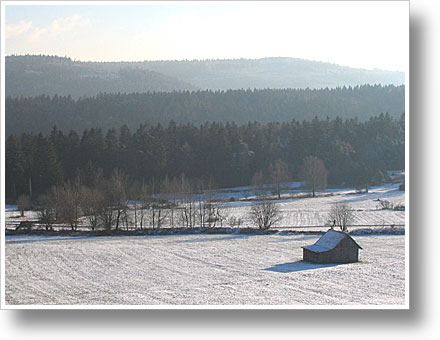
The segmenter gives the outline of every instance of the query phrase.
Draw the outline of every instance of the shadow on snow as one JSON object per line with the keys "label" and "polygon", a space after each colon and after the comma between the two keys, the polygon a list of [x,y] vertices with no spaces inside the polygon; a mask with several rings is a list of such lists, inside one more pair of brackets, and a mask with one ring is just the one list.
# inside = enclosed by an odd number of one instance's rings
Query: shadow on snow
{"label": "shadow on snow", "polygon": [[265,270],[283,273],[287,273],[296,272],[315,269],[333,267],[341,265],[342,264],[318,264],[307,262],[300,260],[302,261],[291,262],[289,263],[277,264],[271,267],[264,269]]}
{"label": "shadow on snow", "polygon": [[6,244],[19,244],[30,243],[43,242],[52,241],[79,240],[90,239],[93,237],[87,236],[77,236],[73,237],[69,236],[62,236],[58,237],[54,236],[37,236],[34,238],[21,238],[13,237],[15,238],[10,237],[6,238],[5,243]]}
{"label": "shadow on snow", "polygon": [[[263,235],[245,234],[238,234],[234,235],[229,235],[214,237],[206,237],[190,239],[174,241],[177,243],[197,243],[201,242],[218,241],[227,241],[235,239],[240,239],[247,238],[250,236],[261,236]],[[204,235],[202,234],[195,234],[198,235]]]}

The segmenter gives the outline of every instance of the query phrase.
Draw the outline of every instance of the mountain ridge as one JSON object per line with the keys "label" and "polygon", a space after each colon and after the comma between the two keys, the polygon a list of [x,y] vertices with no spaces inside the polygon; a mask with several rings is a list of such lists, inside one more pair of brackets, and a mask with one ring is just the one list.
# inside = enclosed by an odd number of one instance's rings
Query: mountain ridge
{"label": "mountain ridge", "polygon": [[72,60],[68,57],[28,55],[11,55],[6,57],[5,69],[6,77],[6,95],[11,97],[47,95],[70,95],[75,98],[83,96],[93,96],[100,93],[166,92],[208,90],[287,88],[333,88],[368,84],[401,85],[405,83],[405,73],[396,71],[358,69],[326,62],[286,57],[269,57],[254,59],[225,59],[185,60],[127,61],[104,62]]}

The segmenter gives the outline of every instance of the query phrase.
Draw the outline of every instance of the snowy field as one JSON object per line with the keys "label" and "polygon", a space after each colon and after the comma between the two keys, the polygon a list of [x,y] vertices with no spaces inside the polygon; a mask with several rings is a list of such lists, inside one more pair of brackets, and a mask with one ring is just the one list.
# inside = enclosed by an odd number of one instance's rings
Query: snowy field
{"label": "snowy field", "polygon": [[302,262],[302,246],[313,244],[319,236],[303,235],[231,235],[188,235],[117,237],[66,237],[12,236],[6,237],[5,254],[5,300],[7,305],[198,305],[405,305],[405,236],[354,236],[361,247],[358,263],[335,265],[314,265]]}
{"label": "snowy field", "polygon": [[[394,204],[405,204],[405,192],[398,190],[399,184],[389,184],[370,188],[369,193],[355,193],[355,189],[328,189],[324,192],[319,193],[321,196],[313,198],[288,198],[275,201],[280,209],[282,216],[282,220],[276,227],[298,227],[323,226],[328,220],[328,215],[334,203],[347,203],[354,213],[354,218],[351,224],[364,226],[373,225],[391,225],[389,224],[401,225],[405,225],[405,211],[391,210],[382,210],[377,199],[386,200]],[[228,202],[225,206],[227,215],[242,219],[244,226],[252,226],[252,222],[247,215],[251,205],[255,203],[251,201],[238,201],[236,202]]]}

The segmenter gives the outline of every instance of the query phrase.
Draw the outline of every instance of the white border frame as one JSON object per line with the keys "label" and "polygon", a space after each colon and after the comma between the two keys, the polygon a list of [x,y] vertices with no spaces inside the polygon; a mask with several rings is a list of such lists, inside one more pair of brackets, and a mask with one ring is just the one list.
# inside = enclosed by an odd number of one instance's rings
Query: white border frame
{"label": "white border frame", "polygon": [[[406,310],[410,308],[410,276],[409,265],[410,259],[409,238],[410,232],[409,215],[410,211],[409,190],[410,165],[409,158],[410,145],[409,126],[409,90],[410,86],[409,71],[409,62],[410,48],[408,48],[408,63],[405,72],[405,208],[405,304],[401,305],[7,305],[5,301],[5,236],[4,232],[5,222],[5,6],[10,5],[102,5],[108,4],[115,5],[152,5],[163,4],[163,1],[150,1],[146,2],[140,1],[62,1],[1,1],[1,113],[0,118],[1,150],[1,177],[0,181],[1,195],[0,199],[1,225],[1,298],[0,305],[1,309],[18,310],[24,309],[39,310],[43,309],[54,310],[85,310],[119,310],[123,309],[132,310],[168,310],[172,309],[179,310],[205,310],[209,309],[220,310],[325,310]],[[226,3],[230,5],[240,3],[240,1],[192,1],[166,1],[167,5],[177,4],[182,5],[202,4],[217,5]],[[408,0],[408,16],[410,13],[410,3]],[[410,34],[408,25],[408,40]]]}

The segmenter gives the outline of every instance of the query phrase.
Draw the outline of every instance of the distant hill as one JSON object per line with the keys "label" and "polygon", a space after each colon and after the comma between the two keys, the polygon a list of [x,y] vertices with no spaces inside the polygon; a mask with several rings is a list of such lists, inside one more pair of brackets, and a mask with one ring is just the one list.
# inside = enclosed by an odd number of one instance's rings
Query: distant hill
{"label": "distant hill", "polygon": [[218,90],[237,89],[298,88],[332,88],[367,84],[398,85],[404,84],[404,73],[379,70],[367,70],[351,68],[328,63],[289,58],[237,59],[215,60],[120,62],[88,62],[74,61],[66,57],[25,55],[27,56],[7,56],[5,65],[6,71],[6,95],[11,97],[46,95],[70,95],[74,98],[84,96],[94,96],[99,93],[167,92],[203,89]]}
{"label": "distant hill", "polygon": [[6,96],[19,97],[37,96],[43,94],[52,96],[56,94],[64,96],[71,95],[74,99],[83,96],[93,96],[99,93],[126,93],[155,91],[196,90],[196,87],[173,77],[127,64],[122,63],[115,65],[104,63],[92,63],[73,61],[69,58],[46,56],[7,56],[5,66]]}
{"label": "distant hill", "polygon": [[190,61],[148,61],[141,63],[145,68],[182,79],[202,89],[223,90],[231,89],[292,88],[332,88],[346,86],[352,86],[368,84],[401,85],[405,83],[405,74],[401,72],[359,69],[341,66],[335,64],[292,58],[272,57],[274,58],[248,59],[212,60]]}

